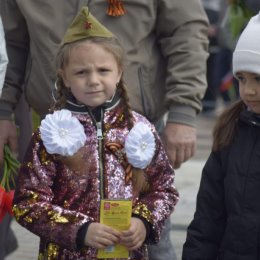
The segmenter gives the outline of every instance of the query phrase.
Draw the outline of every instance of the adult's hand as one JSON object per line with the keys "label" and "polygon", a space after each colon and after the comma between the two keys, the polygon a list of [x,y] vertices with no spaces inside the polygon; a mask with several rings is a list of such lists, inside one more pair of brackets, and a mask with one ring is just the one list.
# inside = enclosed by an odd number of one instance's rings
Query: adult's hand
{"label": "adult's hand", "polygon": [[194,155],[196,147],[196,128],[186,125],[174,123],[167,122],[167,123],[162,134],[162,140],[164,144],[168,157],[172,166],[176,169],[180,168],[181,164],[186,161]]}
{"label": "adult's hand", "polygon": [[0,120],[0,165],[4,164],[3,163],[4,144],[8,144],[11,150],[14,154],[17,154],[18,148],[18,139],[17,130],[15,125],[12,121],[8,120]]}

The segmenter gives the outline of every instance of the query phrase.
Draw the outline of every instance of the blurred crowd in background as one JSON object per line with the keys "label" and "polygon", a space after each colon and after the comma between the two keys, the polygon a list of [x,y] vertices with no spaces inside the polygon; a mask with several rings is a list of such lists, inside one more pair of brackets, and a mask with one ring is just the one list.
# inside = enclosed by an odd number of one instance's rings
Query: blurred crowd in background
{"label": "blurred crowd in background", "polygon": [[232,63],[232,53],[236,43],[237,38],[251,16],[259,11],[260,5],[260,1],[254,0],[202,0],[203,5],[208,17],[210,25],[208,31],[209,41],[209,57],[207,61],[207,76],[208,86],[203,101],[203,115],[212,116],[216,116],[218,111],[218,107],[226,106],[238,99],[238,86],[235,78],[233,78],[231,69]]}

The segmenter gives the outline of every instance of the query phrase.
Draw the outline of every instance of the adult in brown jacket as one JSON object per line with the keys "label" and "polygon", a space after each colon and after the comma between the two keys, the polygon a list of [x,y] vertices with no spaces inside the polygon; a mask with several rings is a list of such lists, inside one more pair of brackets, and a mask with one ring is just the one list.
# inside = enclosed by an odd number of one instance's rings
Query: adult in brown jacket
{"label": "adult in brown jacket", "polygon": [[[208,41],[207,34],[208,21],[203,8],[199,0],[134,0],[114,1],[119,3],[118,16],[114,13],[107,14],[107,10],[112,10],[108,0],[76,0],[72,1],[58,0],[0,0],[0,10],[3,20],[6,34],[7,50],[10,59],[0,104],[0,164],[2,160],[3,143],[8,143],[13,151],[17,152],[17,139],[16,128],[12,121],[11,116],[24,89],[24,94],[30,106],[42,116],[46,114],[52,101],[52,92],[55,80],[54,67],[54,56],[61,39],[68,25],[83,5],[87,5],[94,16],[116,35],[120,38],[125,48],[128,62],[125,77],[129,89],[130,101],[134,110],[143,114],[156,125],[157,129],[161,131],[166,150],[172,165],[177,168],[194,154],[196,143],[196,115],[201,109],[201,101],[206,88],[206,78],[205,78]],[[156,248],[156,252],[164,259],[172,259],[163,253]],[[167,122],[164,128],[163,120],[167,113]]]}

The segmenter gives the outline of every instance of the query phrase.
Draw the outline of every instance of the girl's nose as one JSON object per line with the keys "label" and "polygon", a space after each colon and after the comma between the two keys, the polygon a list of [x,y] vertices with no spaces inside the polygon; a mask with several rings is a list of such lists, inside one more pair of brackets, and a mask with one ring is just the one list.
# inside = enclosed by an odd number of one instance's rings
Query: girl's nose
{"label": "girl's nose", "polygon": [[91,88],[91,86],[96,86],[98,83],[98,77],[96,73],[90,73],[88,79],[88,84]]}
{"label": "girl's nose", "polygon": [[245,93],[245,94],[250,95],[255,95],[256,94],[256,90],[255,87],[254,87],[250,84],[246,84],[245,87],[245,91],[244,89]]}

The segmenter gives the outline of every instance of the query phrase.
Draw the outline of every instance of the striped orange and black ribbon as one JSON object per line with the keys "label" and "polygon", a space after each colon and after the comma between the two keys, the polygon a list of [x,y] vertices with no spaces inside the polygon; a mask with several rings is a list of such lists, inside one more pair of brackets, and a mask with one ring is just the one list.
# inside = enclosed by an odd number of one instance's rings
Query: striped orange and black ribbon
{"label": "striped orange and black ribbon", "polygon": [[130,183],[132,180],[132,171],[133,167],[132,166],[128,161],[126,155],[123,151],[123,147],[121,144],[113,142],[111,142],[106,144],[106,147],[116,156],[123,167],[125,171],[125,181],[126,185],[130,184]]}
{"label": "striped orange and black ribbon", "polygon": [[107,13],[110,16],[121,16],[125,14],[126,12],[126,10],[123,4],[122,0],[108,0],[109,6],[108,4]]}

